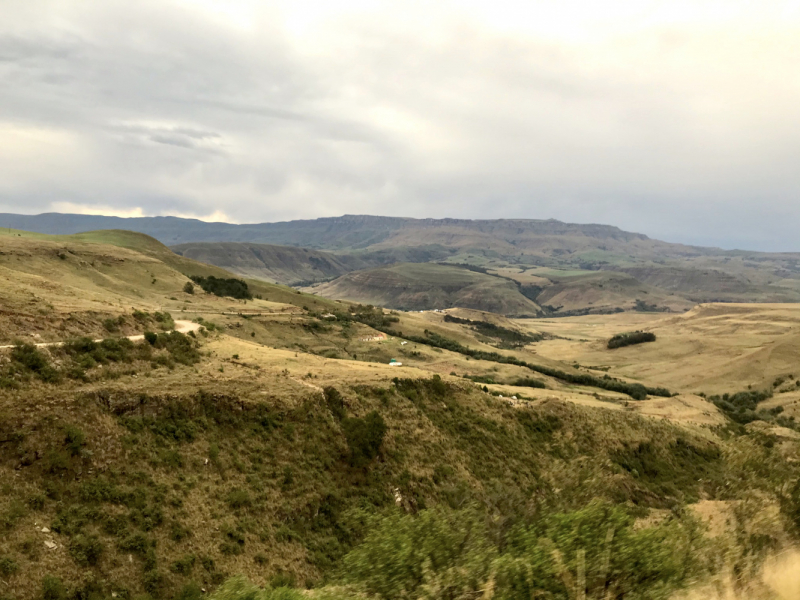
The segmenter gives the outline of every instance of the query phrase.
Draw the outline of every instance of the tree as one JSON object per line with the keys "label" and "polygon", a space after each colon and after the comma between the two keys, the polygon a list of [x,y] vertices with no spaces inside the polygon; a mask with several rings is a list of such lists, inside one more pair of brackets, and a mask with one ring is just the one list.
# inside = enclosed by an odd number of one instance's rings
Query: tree
{"label": "tree", "polygon": [[183,291],[188,294],[194,294],[194,285],[191,281],[187,281],[183,287]]}

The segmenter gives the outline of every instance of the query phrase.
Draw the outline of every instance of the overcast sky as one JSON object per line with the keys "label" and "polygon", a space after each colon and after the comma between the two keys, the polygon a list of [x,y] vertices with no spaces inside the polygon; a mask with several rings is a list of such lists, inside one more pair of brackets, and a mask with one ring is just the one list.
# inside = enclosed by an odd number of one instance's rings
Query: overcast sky
{"label": "overcast sky", "polygon": [[1,0],[0,7],[0,212],[36,213],[49,211],[127,216],[168,214],[234,222],[261,222],[357,213],[415,217],[528,218],[607,223],[662,239],[726,247],[800,251],[800,8],[797,2],[570,0],[421,2],[172,0],[82,1]]}

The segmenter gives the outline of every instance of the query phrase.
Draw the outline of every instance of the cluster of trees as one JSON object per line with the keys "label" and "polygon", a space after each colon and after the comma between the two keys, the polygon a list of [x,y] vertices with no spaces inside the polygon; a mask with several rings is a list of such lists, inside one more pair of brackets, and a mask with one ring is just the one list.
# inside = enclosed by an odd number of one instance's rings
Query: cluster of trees
{"label": "cluster of trees", "polygon": [[514,346],[521,346],[533,342],[541,341],[544,337],[540,334],[528,334],[503,327],[490,322],[465,319],[446,314],[443,321],[447,322],[468,325],[477,332],[486,336],[498,339],[506,344]]}
{"label": "cluster of trees", "polygon": [[766,390],[753,390],[741,391],[733,394],[727,393],[720,395],[713,395],[708,398],[727,416],[736,423],[743,425],[755,421],[775,422],[779,425],[795,429],[799,428],[793,417],[782,416],[783,408],[779,406],[768,410],[757,408],[760,403],[772,397],[773,393],[771,389]]}
{"label": "cluster of trees", "polygon": [[[407,335],[402,337],[411,341],[460,353],[478,360],[485,360],[505,364],[511,364],[527,368],[535,372],[567,382],[626,394],[637,400],[644,400],[649,395],[667,397],[672,395],[668,389],[661,387],[648,387],[638,383],[625,382],[606,375],[601,378],[587,373],[562,371],[551,367],[529,363],[513,356],[509,356],[498,353],[472,349],[463,345],[456,341],[427,330],[424,337]],[[397,332],[385,331],[396,336]]]}
{"label": "cluster of trees", "polygon": [[607,346],[609,349],[613,349],[648,342],[652,342],[656,341],[656,336],[653,332],[635,331],[615,335],[607,341]]}
{"label": "cluster of trees", "polygon": [[232,278],[219,278],[212,276],[205,277],[199,276],[192,276],[191,279],[205,291],[221,297],[231,297],[237,299],[252,299],[252,294],[249,290],[247,283],[243,280]]}

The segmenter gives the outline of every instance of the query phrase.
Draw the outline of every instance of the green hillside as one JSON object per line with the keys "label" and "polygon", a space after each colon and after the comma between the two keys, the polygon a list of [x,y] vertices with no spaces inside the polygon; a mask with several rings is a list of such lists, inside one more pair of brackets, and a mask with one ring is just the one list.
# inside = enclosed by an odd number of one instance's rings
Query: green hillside
{"label": "green hillside", "polygon": [[[168,217],[124,219],[109,217],[52,214],[35,216],[0,215],[0,225],[29,228],[48,233],[77,232],[99,228],[122,227],[142,231],[170,245],[190,243],[192,256],[244,276],[294,284],[326,281],[352,270],[404,262],[416,263],[439,262],[477,266],[493,270],[542,268],[622,273],[637,280],[619,288],[617,294],[599,294],[587,286],[573,286],[547,305],[562,306],[562,314],[593,313],[616,309],[628,310],[639,300],[651,305],[673,305],[674,311],[696,302],[800,302],[800,255],[793,253],[764,253],[738,250],[732,251],[668,243],[606,225],[564,223],[553,220],[512,219],[506,220],[414,219],[356,215],[289,222],[234,225]],[[659,297],[660,303],[629,295],[627,290],[640,284],[652,288],[648,293]],[[309,248],[307,258],[299,251],[281,249],[277,245]],[[323,249],[336,254],[312,254]]]}
{"label": "green hillside", "polygon": [[350,273],[328,283],[308,289],[318,295],[406,310],[424,310],[456,307],[467,308],[507,315],[532,316],[541,312],[538,305],[520,293],[516,285],[511,281],[460,267],[435,264],[412,264],[407,263]]}
{"label": "green hillside", "polygon": [[218,266],[244,277],[258,279],[290,285],[308,284],[332,279],[351,271],[371,266],[367,261],[349,257],[338,257],[330,253],[289,246],[278,246],[265,244],[231,243],[200,243],[182,244],[171,248],[176,254],[196,261]]}

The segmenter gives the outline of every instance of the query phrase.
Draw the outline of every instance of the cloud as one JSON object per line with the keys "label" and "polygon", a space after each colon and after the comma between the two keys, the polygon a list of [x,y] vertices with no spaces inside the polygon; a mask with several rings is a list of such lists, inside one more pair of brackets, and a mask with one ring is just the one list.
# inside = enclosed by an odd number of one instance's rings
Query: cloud
{"label": "cloud", "polygon": [[125,213],[211,215],[221,210],[231,221],[248,222],[366,213],[423,217],[538,218],[610,223],[666,240],[798,251],[793,223],[799,222],[800,92],[795,77],[800,17],[783,3],[585,1],[420,3],[416,2],[282,2],[174,0],[127,3],[115,0],[78,7],[67,0],[7,0],[0,29],[0,211],[34,213],[71,205]]}

